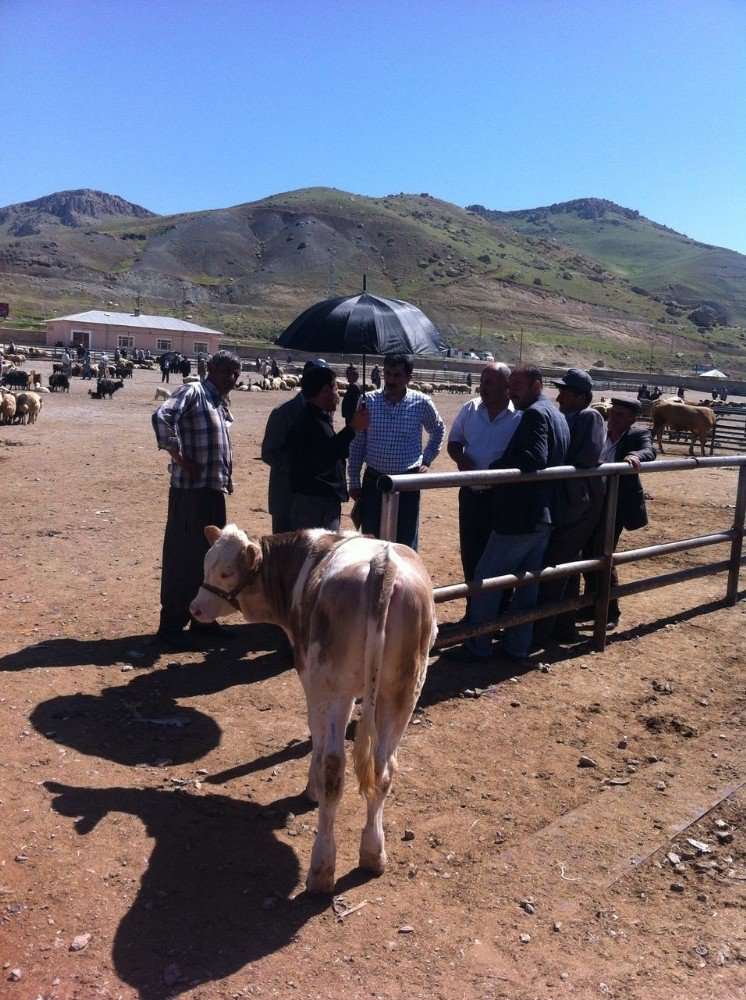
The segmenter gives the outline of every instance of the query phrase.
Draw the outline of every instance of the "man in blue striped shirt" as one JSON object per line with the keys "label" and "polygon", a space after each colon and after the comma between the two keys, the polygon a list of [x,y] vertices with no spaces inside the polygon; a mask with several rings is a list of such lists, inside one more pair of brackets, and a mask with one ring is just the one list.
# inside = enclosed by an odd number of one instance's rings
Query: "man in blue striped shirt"
{"label": "man in blue striped shirt", "polygon": [[191,621],[192,631],[218,631],[221,626],[202,626],[192,620],[188,608],[202,581],[204,557],[209,547],[203,529],[210,524],[223,528],[226,523],[225,495],[232,492],[232,449],[228,429],[233,420],[225,397],[235,385],[241,370],[240,358],[226,351],[218,351],[208,364],[206,380],[183,385],[153,413],[152,422],[159,448],[168,452],[171,458],[168,513],[163,545],[160,622],[155,642],[175,648],[189,648],[192,644],[182,630]]}
{"label": "man in blue striped shirt", "polygon": [[[408,473],[426,473],[440,451],[446,428],[429,396],[407,388],[413,372],[413,361],[408,355],[390,354],[384,358],[383,389],[363,395],[360,405],[368,407],[370,414],[370,427],[356,435],[350,448],[349,463],[350,497],[362,501],[362,532],[376,536],[380,533],[381,497],[376,484],[381,475]],[[420,491],[414,491],[400,494],[396,540],[416,550],[418,546]],[[422,444],[423,429],[429,438],[423,453]],[[367,466],[361,482],[362,463]]]}

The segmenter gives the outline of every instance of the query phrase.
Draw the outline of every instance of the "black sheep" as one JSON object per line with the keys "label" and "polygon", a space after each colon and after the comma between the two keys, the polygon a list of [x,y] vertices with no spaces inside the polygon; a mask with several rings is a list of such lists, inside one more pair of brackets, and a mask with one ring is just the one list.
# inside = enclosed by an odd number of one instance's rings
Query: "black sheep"
{"label": "black sheep", "polygon": [[90,397],[99,399],[107,396],[111,399],[116,391],[123,388],[123,381],[108,378],[98,379],[96,393],[89,389]]}

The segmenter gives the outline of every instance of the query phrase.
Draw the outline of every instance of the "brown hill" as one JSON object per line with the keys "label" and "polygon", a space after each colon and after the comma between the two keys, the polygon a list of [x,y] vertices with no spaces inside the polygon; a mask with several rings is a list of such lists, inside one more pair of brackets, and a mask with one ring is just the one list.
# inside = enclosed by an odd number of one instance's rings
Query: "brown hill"
{"label": "brown hill", "polygon": [[744,363],[740,332],[719,327],[704,333],[663,295],[649,295],[609,267],[550,238],[521,233],[426,194],[369,198],[325,187],[285,193],[231,208],[161,217],[118,199],[86,206],[105,215],[80,227],[61,220],[83,218],[86,204],[69,210],[55,196],[12,208],[56,207],[29,220],[41,230],[21,237],[8,220],[0,224],[0,279],[15,320],[40,322],[49,316],[103,305],[132,307],[138,295],[147,311],[181,315],[222,329],[238,341],[276,337],[313,300],[359,291],[365,273],[370,291],[412,301],[425,310],[454,346],[488,349],[512,362],[521,354],[536,361],[629,367],[647,364],[652,354],[679,368],[700,360],[731,369]]}

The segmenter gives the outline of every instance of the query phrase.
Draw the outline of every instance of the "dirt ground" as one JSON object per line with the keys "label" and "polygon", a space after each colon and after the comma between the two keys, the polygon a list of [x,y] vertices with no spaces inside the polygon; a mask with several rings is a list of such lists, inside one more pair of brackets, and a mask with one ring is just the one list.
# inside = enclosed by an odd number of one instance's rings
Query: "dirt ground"
{"label": "dirt ground", "polygon": [[[157,373],[139,372],[113,400],[90,400],[86,384],[74,379],[70,395],[47,395],[37,425],[0,427],[0,594],[0,966],[0,998],[116,998],[361,997],[458,998],[604,997],[628,1000],[733,999],[745,990],[742,707],[744,603],[725,609],[723,575],[628,598],[605,653],[563,646],[539,654],[527,673],[496,683],[490,668],[433,659],[423,696],[399,752],[400,771],[385,813],[389,867],[380,879],[355,870],[364,809],[349,779],[338,818],[338,884],[335,898],[309,898],[303,890],[317,816],[301,799],[310,750],[301,689],[273,627],[233,623],[230,643],[209,652],[155,657],[142,643],[157,623],[160,551],[167,495],[166,460],[155,448],[150,422]],[[650,527],[623,540],[627,547],[718,531],[732,524],[736,471],[700,470],[648,477]],[[257,457],[266,416],[285,394],[234,393],[236,492],[229,502],[229,517],[254,534],[268,531],[267,472]],[[460,580],[454,492],[437,491],[423,500],[421,553],[436,585]],[[622,568],[622,581],[726,557],[720,546]],[[464,398],[438,396],[437,405],[449,425]],[[460,618],[462,603],[439,606],[442,621]],[[444,452],[435,469],[452,468]],[[597,766],[579,767],[581,754]]]}

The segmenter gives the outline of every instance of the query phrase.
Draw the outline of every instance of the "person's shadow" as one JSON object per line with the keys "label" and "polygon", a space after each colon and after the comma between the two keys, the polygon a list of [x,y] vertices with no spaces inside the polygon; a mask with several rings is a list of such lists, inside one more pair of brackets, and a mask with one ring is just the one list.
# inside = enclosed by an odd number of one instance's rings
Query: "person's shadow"
{"label": "person's shadow", "polygon": [[289,811],[297,816],[312,807],[299,797],[276,801],[270,809],[223,795],[133,788],[79,788],[46,781],[45,786],[54,796],[53,807],[62,816],[76,817],[76,831],[87,836],[112,812],[139,816],[155,845],[136,898],[119,924],[112,947],[113,959],[118,976],[150,1000],[169,997],[207,982],[219,980],[287,944],[309,918],[327,908],[329,899],[302,894],[290,899],[299,879],[299,861],[293,848],[277,839],[274,829],[284,827]]}

